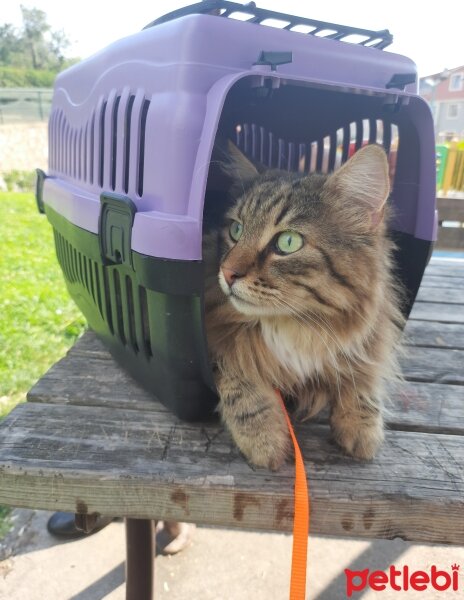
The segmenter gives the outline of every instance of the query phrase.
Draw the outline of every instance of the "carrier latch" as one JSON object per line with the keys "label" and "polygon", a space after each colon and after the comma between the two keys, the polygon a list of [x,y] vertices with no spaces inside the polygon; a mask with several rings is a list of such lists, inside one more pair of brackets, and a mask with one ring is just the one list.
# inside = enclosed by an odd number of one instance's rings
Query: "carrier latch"
{"label": "carrier latch", "polygon": [[276,71],[278,66],[284,64],[293,63],[293,56],[291,51],[261,51],[258,60],[252,65],[267,65],[271,67],[271,71]]}
{"label": "carrier latch", "polygon": [[109,193],[102,193],[100,197],[101,205],[99,224],[99,240],[102,259],[104,264],[124,264],[128,266],[132,266],[131,253],[131,239],[133,222],[137,208],[130,198],[119,194]]}
{"label": "carrier latch", "polygon": [[36,172],[36,189],[35,194],[38,211],[43,214],[45,213],[43,198],[43,190],[44,182],[47,177],[46,173],[37,167]]}
{"label": "carrier latch", "polygon": [[397,73],[392,76],[390,80],[386,85],[386,88],[389,89],[394,88],[404,90],[405,86],[416,82],[416,73],[399,74]]}

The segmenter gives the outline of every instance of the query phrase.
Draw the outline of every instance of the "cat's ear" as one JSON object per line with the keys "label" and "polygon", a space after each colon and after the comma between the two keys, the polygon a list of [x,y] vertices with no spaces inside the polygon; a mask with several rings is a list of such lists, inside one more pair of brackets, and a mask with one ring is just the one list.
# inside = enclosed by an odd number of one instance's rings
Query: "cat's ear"
{"label": "cat's ear", "polygon": [[255,178],[259,175],[259,171],[249,159],[228,139],[223,148],[221,163],[221,168],[225,174],[237,183],[245,183]]}
{"label": "cat's ear", "polygon": [[389,170],[388,163],[385,151],[379,145],[367,145],[355,153],[345,164],[329,177],[324,186],[325,191],[345,205],[347,209],[355,209],[359,219],[366,219],[367,224],[372,228],[376,228],[381,222],[383,217],[385,204],[390,193]]}

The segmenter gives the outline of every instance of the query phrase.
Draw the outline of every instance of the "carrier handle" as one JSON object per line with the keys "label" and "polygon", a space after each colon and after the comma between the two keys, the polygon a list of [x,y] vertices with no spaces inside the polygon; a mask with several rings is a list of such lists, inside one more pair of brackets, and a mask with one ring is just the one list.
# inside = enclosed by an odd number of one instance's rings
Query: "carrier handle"
{"label": "carrier handle", "polygon": [[283,29],[290,30],[298,25],[305,25],[314,28],[305,35],[315,35],[325,30],[331,30],[333,33],[321,37],[328,39],[340,40],[351,35],[359,35],[365,38],[357,45],[367,45],[372,48],[383,49],[393,43],[393,35],[387,30],[375,31],[306,18],[266,9],[258,8],[254,2],[243,4],[226,0],[204,0],[171,12],[153,21],[143,28],[147,29],[188,15],[197,14],[211,15],[226,18],[236,12],[249,13],[251,18],[244,22],[258,24],[268,19],[274,19],[289,22]]}

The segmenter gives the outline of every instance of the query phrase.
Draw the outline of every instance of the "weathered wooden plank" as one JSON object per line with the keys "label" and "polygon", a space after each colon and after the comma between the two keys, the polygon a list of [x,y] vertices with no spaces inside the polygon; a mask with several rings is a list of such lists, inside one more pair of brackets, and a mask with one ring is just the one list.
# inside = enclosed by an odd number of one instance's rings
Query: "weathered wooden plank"
{"label": "weathered wooden plank", "polygon": [[411,346],[406,349],[407,355],[401,362],[403,374],[409,381],[429,382],[464,385],[464,351],[444,348],[428,348]]}
{"label": "weathered wooden plank", "polygon": [[[252,468],[241,458],[226,432],[215,426],[180,425],[171,414],[159,414],[151,421],[143,411],[29,404],[17,408],[2,425],[3,434],[0,439],[0,502],[27,507],[99,513],[122,516],[183,520],[215,525],[289,531],[292,524],[293,468],[289,464],[277,473]],[[308,471],[312,502],[312,533],[387,538],[399,537],[416,541],[464,544],[464,476],[463,472],[464,446],[460,437],[441,435],[391,431],[378,457],[371,463],[362,463],[345,456],[329,440],[327,426],[305,424],[297,432]]]}
{"label": "weathered wooden plank", "polygon": [[460,289],[464,288],[464,277],[454,277],[450,278],[445,276],[428,274],[427,269],[423,277],[421,285],[428,287],[437,287],[445,289],[448,288],[456,289]]}
{"label": "weathered wooden plank", "polygon": [[[115,401],[114,405],[129,408],[131,404],[143,410],[159,410],[159,407],[153,407],[150,394],[145,391],[117,365],[111,356],[92,332],[87,332],[70,351],[67,356],[55,365],[29,392],[28,399],[33,402],[44,402],[49,401],[74,404],[92,404],[96,402],[101,406]],[[401,362],[406,377],[420,381],[461,384],[463,380],[464,351],[441,347],[440,340],[436,340],[435,327],[430,330],[430,339],[436,343],[425,344],[437,347],[408,347],[406,356]],[[408,325],[407,334],[410,330],[418,332],[413,325]],[[426,327],[427,321],[421,321],[420,327]],[[426,339],[427,334],[425,328],[421,337]],[[143,400],[143,405],[135,404]],[[94,360],[88,360],[92,355]]]}
{"label": "weathered wooden plank", "polygon": [[437,265],[444,269],[449,269],[447,268],[453,269],[457,266],[464,269],[464,259],[461,257],[450,256],[446,256],[438,254],[432,254],[431,258],[430,258],[428,266],[433,265]]}
{"label": "weathered wooden plank", "polygon": [[[428,382],[426,386],[418,383],[406,383],[402,386],[396,386],[390,392],[393,410],[388,420],[392,427],[410,429],[414,419],[426,431],[462,432],[464,425],[464,400],[458,401],[464,397],[464,388],[448,384],[463,384],[462,363],[464,352],[455,353],[443,346],[455,343],[464,336],[464,327],[460,327],[458,333],[451,328],[451,333],[447,331],[441,323],[437,331],[437,324],[424,321],[409,321],[405,337],[412,337],[415,342],[422,341],[424,348],[412,346],[406,348],[407,355],[402,362],[404,377],[414,382]],[[55,365],[34,387],[29,394],[29,401],[40,403],[82,405],[134,409],[156,413],[166,413],[167,409],[132,380],[116,363],[92,333],[87,333],[69,353],[67,357]],[[437,412],[438,401],[435,396],[442,399],[444,409]],[[426,392],[427,386],[435,382],[448,385],[431,385],[430,392]],[[408,405],[408,411],[404,411],[406,398],[412,398]],[[88,359],[93,353],[94,359]],[[85,378],[81,375],[85,369]]]}
{"label": "weathered wooden plank", "polygon": [[[427,383],[411,382],[407,381],[403,384],[395,386],[389,392],[390,403],[388,407],[391,414],[387,416],[387,423],[396,429],[409,429],[450,433],[464,432],[464,390],[461,386]],[[85,405],[131,409],[137,408],[155,415],[146,418],[156,418],[156,414],[168,412],[164,406],[151,397],[149,393],[133,385],[128,376],[123,386],[119,386],[117,393],[98,391],[98,382],[94,383],[93,387],[83,395],[77,391],[63,395],[61,376],[53,380],[48,380],[48,385],[55,386],[48,395],[48,403],[55,404]],[[419,371],[408,370],[405,375],[417,380]],[[43,403],[47,401],[47,396],[41,394],[33,400]],[[111,377],[112,369],[106,369],[107,376]],[[129,392],[131,396],[125,396],[125,389]],[[422,370],[418,376],[423,376]]]}
{"label": "weathered wooden plank", "polygon": [[161,403],[155,400],[153,395],[144,389],[127,373],[115,361],[102,343],[92,331],[87,331],[70,350],[66,356],[55,364],[32,388],[27,395],[30,402],[103,406],[119,408],[143,410],[153,412],[166,412],[167,410]]}
{"label": "weathered wooden plank", "polygon": [[95,358],[99,359],[108,358],[111,356],[109,352],[103,343],[92,330],[88,330],[80,337],[72,347],[69,352],[76,353],[84,353],[88,359]]}
{"label": "weathered wooden plank", "polygon": [[404,336],[403,340],[406,345],[445,348],[464,349],[464,327],[462,324],[448,323],[440,323],[432,321],[425,321],[410,319],[407,323],[404,332]]}
{"label": "weathered wooden plank", "polygon": [[153,395],[145,390],[128,374],[121,367],[117,365],[109,354],[101,359],[94,358],[89,362],[85,355],[77,354],[61,360],[50,369],[45,376],[38,381],[28,394],[28,398],[30,402],[102,406],[160,412],[166,411],[162,404],[156,401]]}
{"label": "weathered wooden plank", "polygon": [[446,323],[464,323],[464,306],[462,305],[449,304],[437,302],[416,302],[413,307],[410,317],[412,319],[416,319],[441,322]]}
{"label": "weathered wooden plank", "polygon": [[[464,389],[461,385],[440,384],[427,382],[407,381],[397,384],[388,386],[387,397],[385,404],[385,420],[387,429],[399,431],[412,431],[430,433],[438,433],[464,436]],[[320,424],[328,424],[328,410],[327,408],[311,420]]]}
{"label": "weathered wooden plank", "polygon": [[425,281],[420,288],[415,301],[447,303],[456,304],[460,304],[464,312],[464,289],[454,288],[450,288],[428,287]]}
{"label": "weathered wooden plank", "polygon": [[432,258],[429,264],[426,269],[426,273],[429,275],[434,275],[450,277],[455,277],[462,278],[464,275],[464,261],[445,261],[440,259],[436,259]]}
{"label": "weathered wooden plank", "polygon": [[[409,319],[405,328],[405,341],[410,345],[425,345],[430,346],[458,348],[461,346],[464,335],[464,326],[458,323],[445,323],[426,321],[415,319]],[[103,344],[92,331],[87,331],[75,344],[69,351],[68,356],[70,359],[78,355],[82,355],[90,364],[95,357],[98,360],[113,360],[110,354]],[[119,386],[123,379],[115,381],[115,387]],[[443,339],[436,339],[438,335]]]}
{"label": "weathered wooden plank", "polygon": [[[456,385],[413,382],[406,381],[401,385],[394,386],[389,393],[389,401],[386,406],[387,410],[386,420],[389,428],[397,430],[446,433],[464,436],[464,390],[462,386]],[[464,445],[464,438],[460,439]]]}

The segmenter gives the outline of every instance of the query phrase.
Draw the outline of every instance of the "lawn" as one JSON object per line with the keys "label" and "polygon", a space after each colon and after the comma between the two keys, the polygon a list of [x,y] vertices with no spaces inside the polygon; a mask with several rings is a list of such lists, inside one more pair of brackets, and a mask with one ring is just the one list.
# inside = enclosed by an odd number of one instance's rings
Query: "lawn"
{"label": "lawn", "polygon": [[[0,192],[0,235],[2,251],[0,255],[0,419],[7,415],[16,404],[24,400],[28,390],[38,378],[63,355],[85,328],[85,320],[69,296],[55,256],[52,231],[45,216],[38,213],[33,195],[28,193],[18,193]],[[0,533],[7,512],[0,506]]]}
{"label": "lawn", "polygon": [[32,194],[0,193],[0,238],[2,242],[2,251],[0,257],[0,279],[1,283],[0,308],[0,417],[5,416],[14,405],[25,398],[25,394],[34,382],[55,362],[62,356],[84,329],[85,320],[69,296],[55,257],[52,232],[45,216],[39,214]]}

